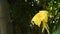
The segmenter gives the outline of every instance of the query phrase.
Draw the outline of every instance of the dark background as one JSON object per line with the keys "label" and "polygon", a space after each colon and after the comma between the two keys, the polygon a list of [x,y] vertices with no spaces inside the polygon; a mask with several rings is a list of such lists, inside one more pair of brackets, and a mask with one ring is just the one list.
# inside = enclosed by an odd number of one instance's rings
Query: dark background
{"label": "dark background", "polygon": [[[41,28],[38,27],[38,26],[35,25],[34,27],[31,27],[29,26],[31,22],[31,20],[34,15],[39,12],[39,10],[47,10],[53,13],[54,16],[54,18],[49,21],[49,26],[50,26],[50,28],[53,30],[54,28],[53,27],[54,27],[54,25],[56,25],[55,23],[52,23],[50,24],[50,22],[53,22],[57,15],[54,15],[55,13],[54,11],[56,11],[56,10],[54,10],[54,8],[53,8],[53,10],[48,9],[50,8],[50,6],[57,7],[55,5],[58,5],[53,3],[53,2],[51,3],[51,5],[49,6],[49,4],[48,4],[50,1],[53,1],[53,0],[38,0],[36,1],[36,0],[27,0],[26,2],[25,0],[7,0],[8,4],[9,4],[9,18],[10,18],[10,20],[9,23],[11,26],[10,26],[12,28],[12,32],[13,34],[47,34],[47,32],[45,31],[43,33],[41,33]],[[58,2],[59,0],[54,0],[54,1],[57,1]],[[46,8],[46,6],[49,7],[49,8]],[[57,8],[57,9],[60,9],[60,8]],[[58,12],[60,11],[58,10]],[[9,28],[9,25],[8,28]],[[32,6],[32,5],[34,5]],[[60,15],[60,14],[59,14]],[[59,18],[60,19],[60,18]],[[59,23],[58,23],[59,24]],[[51,31],[52,32],[52,31]]]}

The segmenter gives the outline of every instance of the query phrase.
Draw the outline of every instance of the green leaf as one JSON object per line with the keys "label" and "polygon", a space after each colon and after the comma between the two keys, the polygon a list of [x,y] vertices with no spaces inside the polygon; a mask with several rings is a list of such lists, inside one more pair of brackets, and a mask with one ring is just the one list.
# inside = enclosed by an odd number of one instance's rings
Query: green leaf
{"label": "green leaf", "polygon": [[56,34],[60,34],[60,24],[57,28],[57,30],[53,33]]}

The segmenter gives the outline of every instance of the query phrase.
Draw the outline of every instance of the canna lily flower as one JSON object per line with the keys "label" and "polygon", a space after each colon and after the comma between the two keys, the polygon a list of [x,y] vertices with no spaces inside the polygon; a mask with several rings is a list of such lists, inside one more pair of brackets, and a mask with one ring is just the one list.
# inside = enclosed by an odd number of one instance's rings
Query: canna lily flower
{"label": "canna lily flower", "polygon": [[44,10],[40,11],[33,17],[31,21],[33,21],[35,25],[36,24],[39,28],[42,22],[43,25],[42,26],[42,31],[43,33],[44,29],[46,29],[48,34],[49,34],[49,30],[48,21],[48,11]]}

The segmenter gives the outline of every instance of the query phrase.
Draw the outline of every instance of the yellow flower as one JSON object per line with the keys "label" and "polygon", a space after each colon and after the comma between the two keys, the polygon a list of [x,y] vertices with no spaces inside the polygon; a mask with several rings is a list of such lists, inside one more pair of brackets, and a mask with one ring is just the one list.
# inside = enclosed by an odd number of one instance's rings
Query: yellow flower
{"label": "yellow flower", "polygon": [[43,23],[42,28],[43,26],[42,31],[43,32],[45,28],[49,34],[49,28],[47,23],[48,21],[48,11],[44,10],[43,10],[41,11],[40,11],[33,17],[31,21],[33,21],[35,25],[36,24],[39,28],[42,22]]}

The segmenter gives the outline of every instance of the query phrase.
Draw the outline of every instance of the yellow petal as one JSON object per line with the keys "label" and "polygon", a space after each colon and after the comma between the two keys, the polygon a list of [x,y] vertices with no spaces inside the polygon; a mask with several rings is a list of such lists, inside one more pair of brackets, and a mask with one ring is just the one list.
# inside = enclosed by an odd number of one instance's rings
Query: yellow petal
{"label": "yellow petal", "polygon": [[43,21],[47,22],[48,18],[48,11],[42,10],[43,11],[38,11],[40,12],[36,14],[32,19],[32,22],[33,20],[35,24],[36,24],[39,28],[42,21]]}

